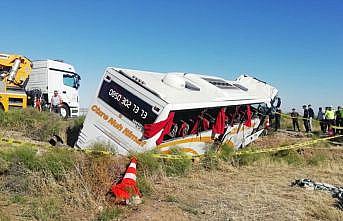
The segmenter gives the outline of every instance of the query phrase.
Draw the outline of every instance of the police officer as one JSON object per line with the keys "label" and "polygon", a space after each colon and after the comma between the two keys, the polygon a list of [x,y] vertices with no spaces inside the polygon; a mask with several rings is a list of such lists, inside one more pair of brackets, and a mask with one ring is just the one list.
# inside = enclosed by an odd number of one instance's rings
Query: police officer
{"label": "police officer", "polygon": [[307,133],[310,132],[309,123],[309,112],[306,105],[303,105],[303,111],[304,109],[303,117],[303,121],[305,130]]}
{"label": "police officer", "polygon": [[308,105],[309,119],[309,130],[311,133],[312,129],[312,120],[314,117],[314,112],[311,106],[311,104]]}
{"label": "police officer", "polygon": [[[336,112],[336,126],[341,127],[343,127],[343,108],[340,106],[338,106],[338,110]],[[343,134],[343,129],[337,129],[337,135],[338,133]]]}
{"label": "police officer", "polygon": [[322,109],[322,107],[319,107],[319,110],[317,116],[317,120],[320,121],[320,125],[322,133],[326,133],[326,128],[325,115]]}
{"label": "police officer", "polygon": [[293,130],[296,131],[296,127],[299,132],[300,132],[299,124],[298,121],[299,113],[295,111],[297,110],[294,108],[293,107],[291,114],[293,126]]}
{"label": "police officer", "polygon": [[280,130],[281,120],[281,108],[277,108],[275,114],[275,130],[276,132],[279,128]]}

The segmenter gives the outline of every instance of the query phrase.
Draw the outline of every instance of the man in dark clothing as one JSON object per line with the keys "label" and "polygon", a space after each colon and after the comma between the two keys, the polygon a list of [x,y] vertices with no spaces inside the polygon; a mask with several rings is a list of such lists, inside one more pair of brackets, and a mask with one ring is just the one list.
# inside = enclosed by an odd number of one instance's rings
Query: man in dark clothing
{"label": "man in dark clothing", "polygon": [[298,121],[299,113],[295,111],[295,108],[293,108],[291,114],[293,126],[293,130],[296,131],[296,127],[299,132],[300,132],[299,124]]}
{"label": "man in dark clothing", "polygon": [[326,133],[326,125],[325,118],[325,114],[322,109],[322,107],[319,107],[319,110],[317,116],[317,120],[320,121],[320,125],[322,133]]}
{"label": "man in dark clothing", "polygon": [[303,117],[304,119],[303,120],[305,129],[307,133],[310,132],[309,127],[309,112],[306,105],[303,105],[304,112]]}
{"label": "man in dark clothing", "polygon": [[309,130],[311,133],[312,129],[312,120],[314,117],[314,112],[311,106],[311,104],[308,105],[309,119]]}
{"label": "man in dark clothing", "polygon": [[[336,126],[341,127],[343,127],[343,110],[341,106],[338,106],[338,111],[337,109],[335,116],[336,114]],[[337,134],[343,134],[343,130],[341,129],[337,129]]]}
{"label": "man in dark clothing", "polygon": [[279,128],[280,130],[281,118],[281,109],[279,108],[276,109],[275,118],[275,130],[276,132]]}

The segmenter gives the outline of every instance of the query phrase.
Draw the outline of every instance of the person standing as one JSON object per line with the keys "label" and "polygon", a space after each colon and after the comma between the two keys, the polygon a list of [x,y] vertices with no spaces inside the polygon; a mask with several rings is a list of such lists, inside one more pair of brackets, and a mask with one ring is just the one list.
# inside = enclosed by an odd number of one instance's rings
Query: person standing
{"label": "person standing", "polygon": [[295,132],[297,127],[297,131],[301,132],[300,131],[299,125],[298,121],[299,113],[295,111],[297,110],[294,108],[293,107],[291,114],[293,126],[293,129]]}
{"label": "person standing", "polygon": [[281,120],[281,109],[279,108],[277,108],[275,114],[275,130],[276,132],[279,128],[280,130]]}
{"label": "person standing", "polygon": [[308,105],[309,119],[309,130],[311,133],[312,129],[312,120],[314,117],[314,112],[311,106],[311,104]]}
{"label": "person standing", "polygon": [[331,132],[335,133],[334,132],[334,130],[333,132],[331,126],[335,124],[335,112],[332,107],[333,106],[329,107],[328,108],[325,113],[325,118],[327,123],[328,129],[329,134]]}
{"label": "person standing", "polygon": [[[338,108],[336,112],[336,126],[341,127],[343,127],[343,108],[340,106],[338,106]],[[338,134],[343,134],[343,129],[337,129],[337,134],[340,133]]]}
{"label": "person standing", "polygon": [[309,127],[309,112],[306,105],[303,105],[303,109],[304,111],[303,116],[303,120],[304,126],[306,133],[310,132]]}
{"label": "person standing", "polygon": [[56,89],[54,92],[54,94],[51,99],[50,106],[50,111],[53,112],[58,113],[59,115],[60,111],[60,107],[62,103],[62,100]]}
{"label": "person standing", "polygon": [[319,112],[318,110],[317,118],[316,118],[319,122],[320,120],[320,125],[322,133],[326,133],[326,128],[325,115],[322,109],[322,107],[319,107]]}

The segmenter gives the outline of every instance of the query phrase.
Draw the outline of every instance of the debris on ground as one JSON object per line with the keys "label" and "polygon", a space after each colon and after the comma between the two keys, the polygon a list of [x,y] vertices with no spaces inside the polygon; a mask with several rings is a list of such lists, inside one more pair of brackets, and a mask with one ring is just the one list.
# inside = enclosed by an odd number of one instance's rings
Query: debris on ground
{"label": "debris on ground", "polygon": [[343,210],[343,187],[338,187],[330,184],[324,183],[318,183],[306,178],[304,179],[299,179],[292,182],[291,186],[297,186],[312,190],[320,190],[328,192],[332,195],[332,197],[337,199],[337,207]]}

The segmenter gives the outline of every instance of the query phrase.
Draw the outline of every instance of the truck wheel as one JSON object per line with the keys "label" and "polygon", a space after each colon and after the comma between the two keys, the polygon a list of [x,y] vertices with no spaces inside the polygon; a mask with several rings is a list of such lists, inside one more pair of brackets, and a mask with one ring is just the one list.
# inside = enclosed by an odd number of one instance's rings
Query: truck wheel
{"label": "truck wheel", "polygon": [[60,108],[60,116],[61,114],[62,118],[67,119],[70,115],[70,111],[68,106],[64,104],[62,104]]}

